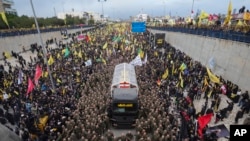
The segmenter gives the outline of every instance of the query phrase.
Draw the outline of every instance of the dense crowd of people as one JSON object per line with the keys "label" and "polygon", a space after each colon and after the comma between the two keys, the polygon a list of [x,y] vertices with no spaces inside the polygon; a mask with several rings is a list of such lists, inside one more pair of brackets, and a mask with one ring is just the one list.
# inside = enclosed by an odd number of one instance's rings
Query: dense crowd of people
{"label": "dense crowd of people", "polygon": [[[207,127],[202,130],[202,135],[197,133],[198,128],[197,119],[201,116],[213,113],[217,122],[227,117],[233,109],[234,103],[238,103],[242,110],[239,111],[235,117],[235,122],[245,114],[249,112],[250,106],[250,102],[248,92],[241,92],[240,88],[235,84],[220,78],[220,83],[214,83],[209,79],[206,68],[198,62],[193,60],[187,55],[166,43],[163,47],[164,49],[155,48],[152,42],[150,33],[146,32],[142,34],[131,34],[128,24],[116,24],[111,28],[110,26],[82,31],[87,34],[87,40],[79,41],[73,37],[71,42],[66,44],[58,43],[58,47],[54,49],[47,48],[50,68],[48,71],[41,47],[34,51],[37,56],[24,64],[21,60],[19,66],[13,66],[6,60],[6,65],[10,67],[7,72],[1,65],[1,92],[3,96],[1,103],[3,106],[0,111],[1,123],[6,124],[10,122],[16,129],[9,128],[19,136],[22,140],[43,141],[126,141],[134,140],[143,141],[178,141],[184,139],[195,141],[203,139],[212,140],[217,136],[205,136]],[[132,61],[137,55],[139,49],[143,51],[144,55],[140,56],[145,60],[144,66],[135,66],[138,82],[140,89],[139,95],[140,103],[139,116],[136,122],[135,127],[136,133],[129,132],[117,137],[111,130],[112,124],[109,119],[107,109],[110,102],[110,86],[115,65],[120,63]],[[29,85],[29,78],[35,78],[37,65],[42,68],[42,75],[37,83],[33,81],[35,88],[29,93],[26,92]],[[226,108],[220,110],[220,94],[228,96],[231,100]],[[201,111],[197,111],[193,102],[202,98],[206,99]],[[169,74],[164,79],[162,76],[167,69]],[[186,65],[185,69],[180,69],[183,63]],[[22,58],[22,54],[18,54],[17,59]],[[208,105],[208,100],[211,100],[211,106]],[[53,83],[50,82],[53,77]],[[107,43],[106,47],[103,46]]]}

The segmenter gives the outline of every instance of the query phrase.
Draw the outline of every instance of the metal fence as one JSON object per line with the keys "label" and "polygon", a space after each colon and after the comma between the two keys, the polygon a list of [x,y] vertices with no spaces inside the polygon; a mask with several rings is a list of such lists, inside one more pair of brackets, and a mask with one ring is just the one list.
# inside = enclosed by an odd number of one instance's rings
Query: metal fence
{"label": "metal fence", "polygon": [[176,32],[184,33],[188,34],[192,34],[197,35],[210,37],[222,39],[236,41],[246,43],[250,43],[250,33],[245,33],[233,31],[225,31],[219,30],[201,29],[195,29],[179,27],[147,27],[149,28],[157,30],[165,31]]}
{"label": "metal fence", "polygon": [[[0,38],[8,37],[19,36],[27,35],[32,34],[36,34],[38,33],[36,29],[31,29],[29,30],[23,30],[11,31],[1,32],[0,30]],[[40,29],[40,32],[43,33],[50,32],[54,32],[63,30],[67,29],[67,30],[71,29],[75,29],[82,28],[78,26],[74,26],[72,27],[56,28],[52,28]],[[93,27],[91,26],[83,26],[83,28],[88,27]]]}

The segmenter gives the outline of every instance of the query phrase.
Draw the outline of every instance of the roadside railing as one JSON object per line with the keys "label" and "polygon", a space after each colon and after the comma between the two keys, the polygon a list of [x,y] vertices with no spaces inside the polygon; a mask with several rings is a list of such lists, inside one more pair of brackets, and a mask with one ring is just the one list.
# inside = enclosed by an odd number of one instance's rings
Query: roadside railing
{"label": "roadside railing", "polygon": [[176,27],[150,27],[150,26],[147,28],[164,31],[177,32],[189,34],[199,35],[201,36],[205,36],[209,37],[222,39],[235,41],[240,42],[246,43],[250,43],[250,33],[245,33],[233,31],[214,30],[208,29],[194,29],[190,28]]}
{"label": "roadside railing", "polygon": [[[7,31],[0,31],[0,38],[11,37],[16,36],[20,36],[32,34],[37,34],[37,30],[35,29],[31,29],[27,30],[23,30]],[[74,26],[70,27],[66,27],[56,28],[52,28],[40,29],[40,32],[43,33],[50,32],[54,32],[63,30],[68,29],[68,30],[71,29],[77,29],[89,27],[93,27],[91,26],[81,26],[83,27],[77,26]]]}

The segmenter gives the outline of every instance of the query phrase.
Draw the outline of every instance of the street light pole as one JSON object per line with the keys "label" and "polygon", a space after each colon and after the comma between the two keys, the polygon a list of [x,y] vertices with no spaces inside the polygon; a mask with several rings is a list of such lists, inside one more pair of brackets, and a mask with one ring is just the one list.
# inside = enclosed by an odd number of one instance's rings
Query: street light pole
{"label": "street light pole", "polygon": [[192,5],[191,12],[192,14],[193,12],[194,0],[192,1]]}
{"label": "street light pole", "polygon": [[163,1],[163,15],[165,18],[166,14],[166,9],[165,5],[166,5],[165,1]]}
{"label": "street light pole", "polygon": [[55,90],[55,88],[53,80],[50,69],[47,59],[47,51],[43,43],[42,37],[41,35],[39,26],[37,20],[33,4],[32,0],[30,0],[30,2],[32,9],[33,13],[36,26],[37,30],[40,40],[42,48],[44,59],[45,62],[47,66],[47,70],[49,75],[52,86],[52,89]]}
{"label": "street light pole", "polygon": [[106,2],[108,0],[101,0],[103,1],[99,0],[97,1],[100,2],[101,2],[102,6],[102,18],[101,16],[102,23],[104,18],[104,13],[103,2]]}

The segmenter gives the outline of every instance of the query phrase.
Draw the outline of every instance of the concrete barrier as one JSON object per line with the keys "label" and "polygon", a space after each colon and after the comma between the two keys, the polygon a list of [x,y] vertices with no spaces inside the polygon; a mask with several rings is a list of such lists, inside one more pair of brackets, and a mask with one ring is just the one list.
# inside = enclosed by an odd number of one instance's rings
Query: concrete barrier
{"label": "concrete barrier", "polygon": [[248,90],[249,92],[250,88],[250,44],[226,40],[195,35],[187,34],[172,32],[167,32],[155,30],[151,30],[152,33],[166,33],[165,40],[169,43],[174,47],[182,51],[191,57],[195,60],[201,62],[205,66],[209,66],[209,61],[212,57],[214,59],[215,65],[212,70],[214,74],[222,76],[226,80],[228,80],[238,85],[243,91]]}
{"label": "concrete barrier", "polygon": [[[8,52],[9,53],[12,51],[16,52],[20,52],[23,50],[23,46],[26,49],[30,49],[30,45],[34,43],[36,43],[39,45],[41,45],[40,39],[38,35],[39,34],[28,34],[30,35],[18,36],[8,37],[4,38],[0,38],[0,58],[4,58],[3,57],[2,53],[4,52]],[[51,32],[41,33],[43,41],[44,45],[47,39],[55,38],[59,41],[62,37],[60,31],[56,31],[58,32]],[[76,33],[76,32],[88,29],[90,29],[90,27],[86,28],[84,28],[74,29],[68,30],[68,33]]]}

